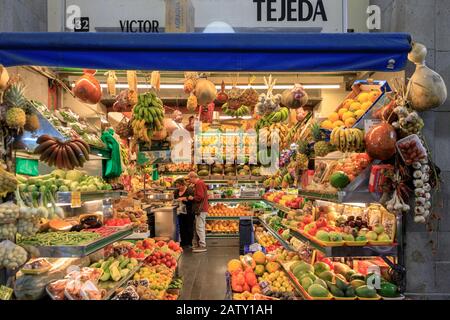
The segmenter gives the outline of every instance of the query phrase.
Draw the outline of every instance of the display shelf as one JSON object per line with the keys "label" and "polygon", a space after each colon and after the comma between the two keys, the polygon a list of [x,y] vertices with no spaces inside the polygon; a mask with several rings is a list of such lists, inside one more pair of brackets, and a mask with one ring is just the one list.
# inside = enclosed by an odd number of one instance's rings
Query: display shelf
{"label": "display shelf", "polygon": [[256,220],[273,236],[279,241],[284,248],[290,251],[297,251],[288,243],[276,232],[267,224],[261,219],[259,218]]}
{"label": "display shelf", "polygon": [[69,246],[42,246],[20,245],[24,247],[36,257],[68,258],[83,257],[87,256],[115,242],[123,239],[133,233],[132,227],[124,230],[119,230],[115,233],[108,236],[96,240],[90,243],[85,245]]}
{"label": "display shelf", "polygon": [[133,233],[130,235],[124,238],[124,240],[139,240],[143,239],[150,238],[150,231],[143,233]]}
{"label": "display shelf", "polygon": [[[97,200],[112,199],[120,198],[122,196],[127,195],[127,192],[122,190],[117,191],[109,190],[104,191],[86,192],[81,192],[81,202],[93,201]],[[58,204],[71,204],[72,200],[72,192],[57,192],[56,196],[56,200]]]}
{"label": "display shelf", "polygon": [[300,241],[309,243],[311,246],[325,254],[328,257],[359,257],[382,256],[397,256],[397,245],[387,246],[339,246],[333,247],[323,246],[313,240],[306,237],[302,234],[296,230],[289,228],[290,232],[292,236],[300,240]]}
{"label": "display shelf", "polygon": [[162,172],[161,171],[160,176],[186,176],[190,173],[188,172]]}
{"label": "display shelf", "polygon": [[337,202],[341,203],[346,202],[348,203],[353,202],[368,203],[373,202],[377,202],[380,200],[380,196],[378,194],[369,192],[367,187],[369,182],[372,165],[381,163],[377,160],[376,160],[366,168],[345,188],[335,193],[323,193],[315,191],[304,190],[300,189],[298,191],[298,195],[307,198],[315,200],[320,200]]}
{"label": "display shelf", "polygon": [[283,263],[279,263],[281,267],[281,268],[288,278],[291,284],[294,288],[301,296],[304,300],[307,300],[307,297],[304,295],[303,290],[294,275],[290,272],[289,271]]}
{"label": "display shelf", "polygon": [[[241,217],[239,216],[208,216],[207,215],[206,220],[240,220]],[[249,216],[244,216],[247,217]]]}
{"label": "display shelf", "polygon": [[103,282],[99,282],[98,287],[100,289],[105,289],[107,292],[103,300],[109,300],[113,297],[116,292],[117,289],[125,285],[143,265],[143,262],[140,262],[134,269],[130,271],[127,275],[116,282],[112,281]]}
{"label": "display shelf", "polygon": [[228,181],[231,181],[236,183],[249,184],[257,184],[255,183],[261,184],[263,180],[262,179],[262,178],[258,180],[259,179],[237,179],[235,176],[229,177],[224,176],[222,180],[207,179],[203,181],[207,184],[228,184]]}
{"label": "display shelf", "polygon": [[210,202],[227,202],[231,203],[235,202],[256,201],[261,201],[261,198],[211,198],[207,200]]}
{"label": "display shelf", "polygon": [[295,211],[298,209],[293,209],[270,201],[264,199],[261,201],[263,201],[267,204],[285,213],[292,212],[290,211]]}
{"label": "display shelf", "polygon": [[239,238],[239,233],[207,233],[206,236],[206,238]]}

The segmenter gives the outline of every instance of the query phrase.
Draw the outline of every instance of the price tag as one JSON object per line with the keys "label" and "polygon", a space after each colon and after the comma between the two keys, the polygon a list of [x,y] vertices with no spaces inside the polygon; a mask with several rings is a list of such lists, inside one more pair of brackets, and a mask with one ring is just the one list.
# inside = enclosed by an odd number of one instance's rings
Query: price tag
{"label": "price tag", "polygon": [[81,206],[81,192],[77,191],[73,191],[75,192],[71,192],[71,208],[80,208]]}
{"label": "price tag", "polygon": [[377,119],[368,119],[364,120],[364,129],[366,133],[369,132],[372,127],[376,125],[381,123],[381,120]]}
{"label": "price tag", "polygon": [[13,289],[5,286],[0,286],[0,300],[11,300],[13,293]]}

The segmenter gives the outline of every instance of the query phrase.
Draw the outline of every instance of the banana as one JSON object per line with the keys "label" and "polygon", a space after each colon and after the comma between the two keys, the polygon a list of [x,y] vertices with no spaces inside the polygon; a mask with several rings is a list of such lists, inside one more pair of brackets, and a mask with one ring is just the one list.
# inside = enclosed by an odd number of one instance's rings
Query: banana
{"label": "banana", "polygon": [[38,146],[34,151],[35,154],[40,154],[45,151],[45,150],[53,145],[58,145],[58,143],[56,141],[52,140],[47,140]]}
{"label": "banana", "polygon": [[90,157],[89,156],[89,149],[86,149],[85,145],[84,144],[79,141],[81,140],[74,140],[74,143],[76,143],[78,147],[79,147],[83,154],[86,160],[89,161]]}
{"label": "banana", "polygon": [[45,134],[43,135],[42,135],[36,140],[37,144],[41,144],[49,140],[51,140],[55,141],[55,138]]}
{"label": "banana", "polygon": [[59,144],[55,143],[49,147],[42,152],[40,156],[40,161],[47,162],[49,158],[54,150],[59,146],[57,145]]}
{"label": "banana", "polygon": [[70,162],[73,166],[74,167],[81,167],[82,165],[79,161],[77,157],[76,156],[74,149],[72,148],[72,144],[68,143],[66,145],[66,152],[70,161]]}
{"label": "banana", "polygon": [[49,156],[48,161],[49,166],[54,166],[56,162],[56,159],[60,148],[59,144],[53,151],[51,155]]}
{"label": "banana", "polygon": [[345,132],[343,128],[341,128],[340,132],[339,130],[340,138],[340,142],[339,149],[344,152],[346,145],[346,139]]}
{"label": "banana", "polygon": [[350,151],[352,148],[352,140],[353,142],[352,136],[350,130],[346,129],[343,129],[344,131],[346,143],[345,144],[345,151]]}

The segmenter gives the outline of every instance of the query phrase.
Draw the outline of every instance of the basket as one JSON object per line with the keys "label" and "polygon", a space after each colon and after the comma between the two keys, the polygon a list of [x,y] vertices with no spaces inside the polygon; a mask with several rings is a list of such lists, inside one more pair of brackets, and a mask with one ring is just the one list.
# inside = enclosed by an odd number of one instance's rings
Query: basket
{"label": "basket", "polygon": [[364,246],[368,243],[367,239],[366,241],[346,241],[344,242],[346,246],[358,247],[359,246]]}

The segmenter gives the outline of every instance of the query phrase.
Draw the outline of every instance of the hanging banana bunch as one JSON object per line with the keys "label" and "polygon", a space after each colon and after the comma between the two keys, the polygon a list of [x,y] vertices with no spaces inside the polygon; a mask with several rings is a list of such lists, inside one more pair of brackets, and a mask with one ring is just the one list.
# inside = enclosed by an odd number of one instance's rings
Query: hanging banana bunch
{"label": "hanging banana bunch", "polygon": [[132,105],[135,105],[138,101],[138,83],[137,72],[135,71],[127,71],[127,80],[129,88],[129,100]]}
{"label": "hanging banana bunch", "polygon": [[117,79],[116,72],[112,70],[107,72],[106,71],[105,75],[107,78],[107,91],[110,96],[114,97],[117,95],[116,86]]}
{"label": "hanging banana bunch", "polygon": [[155,88],[159,93],[160,89],[160,84],[161,86],[160,77],[160,72],[158,71],[153,71],[151,74],[151,78],[150,83],[152,87],[153,88]]}

